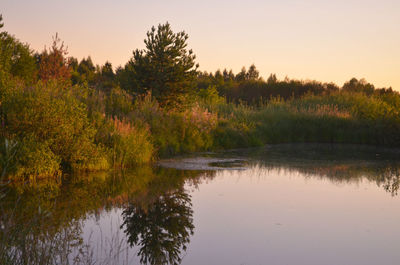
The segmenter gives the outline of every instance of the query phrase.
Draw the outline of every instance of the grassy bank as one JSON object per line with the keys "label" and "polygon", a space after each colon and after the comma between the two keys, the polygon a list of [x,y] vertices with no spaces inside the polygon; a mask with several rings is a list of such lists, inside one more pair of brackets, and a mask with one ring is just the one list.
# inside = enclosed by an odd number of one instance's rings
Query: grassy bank
{"label": "grassy bank", "polygon": [[278,99],[271,99],[265,104],[255,107],[240,105],[225,104],[208,107],[219,115],[219,123],[215,131],[215,147],[230,148],[252,146],[274,143],[299,142],[311,142],[344,143],[400,146],[400,117],[399,108],[400,98],[398,94],[369,96],[362,93],[352,93],[341,91],[323,95],[307,95],[299,99],[293,99],[285,101]]}
{"label": "grassy bank", "polygon": [[47,82],[28,87],[16,84],[2,90],[1,100],[3,117],[2,136],[2,168],[10,179],[33,179],[43,177],[56,177],[67,171],[82,171],[105,170],[111,168],[124,168],[151,162],[159,158],[190,152],[257,146],[274,143],[308,142],[349,143],[396,146],[400,145],[400,97],[396,92],[389,95],[371,95],[341,91],[323,95],[307,95],[301,98],[288,100],[272,99],[261,105],[253,106],[241,104],[227,103],[224,98],[200,94],[192,105],[184,109],[167,109],[160,106],[150,94],[133,100],[131,95],[120,89],[116,88],[106,92],[82,86],[72,86],[57,82]]}

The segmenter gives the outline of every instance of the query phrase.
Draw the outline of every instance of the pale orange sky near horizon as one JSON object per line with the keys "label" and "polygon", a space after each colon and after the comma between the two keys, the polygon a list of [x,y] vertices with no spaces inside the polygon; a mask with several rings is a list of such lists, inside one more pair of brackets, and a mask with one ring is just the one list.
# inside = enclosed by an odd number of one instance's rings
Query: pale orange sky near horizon
{"label": "pale orange sky near horizon", "polygon": [[232,69],[236,73],[244,66],[255,64],[263,77],[267,78],[270,73],[276,73],[279,79],[286,77],[305,80],[309,79],[327,82],[334,82],[341,85],[352,77],[363,78],[379,87],[392,87],[400,92],[400,1],[396,0],[371,1],[367,0],[307,1],[294,0],[266,1],[249,0],[245,1],[209,1],[154,0],[144,1],[121,0],[111,1],[102,0],[70,1],[66,2],[59,0],[2,0],[0,12],[3,16],[6,30],[22,41],[29,43],[32,49],[40,51],[51,44],[52,37],[57,32],[68,47],[69,55],[82,59],[90,55],[95,64],[104,64],[108,59],[114,66],[123,65],[130,59],[133,49],[144,48],[143,40],[151,26],[169,21],[176,32],[183,30],[189,35],[189,48],[193,49],[201,70],[212,71],[225,68]]}

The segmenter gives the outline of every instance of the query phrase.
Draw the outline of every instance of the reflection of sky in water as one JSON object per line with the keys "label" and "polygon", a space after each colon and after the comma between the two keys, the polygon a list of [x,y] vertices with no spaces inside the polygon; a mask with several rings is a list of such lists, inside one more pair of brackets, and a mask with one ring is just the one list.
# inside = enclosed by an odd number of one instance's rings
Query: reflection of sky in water
{"label": "reflection of sky in water", "polygon": [[[120,228],[122,221],[121,215],[123,210],[119,208],[115,208],[108,211],[104,211],[97,215],[90,214],[84,222],[82,234],[82,238],[84,238],[86,244],[90,245],[95,259],[101,261],[101,263],[105,263],[109,258],[113,262],[118,262],[118,264],[130,264],[130,262],[135,261],[134,265],[139,263],[136,256],[136,251],[130,248],[126,240],[126,236]],[[110,252],[117,257],[118,258],[110,258]],[[111,247],[114,251],[109,251]]]}
{"label": "reflection of sky in water", "polygon": [[400,254],[397,250],[400,243],[400,231],[398,225],[400,218],[398,197],[392,197],[377,187],[374,183],[362,182],[354,184],[337,185],[327,180],[312,178],[304,179],[301,174],[272,171],[264,175],[254,168],[247,171],[219,172],[212,183],[202,186],[193,193],[194,217],[196,229],[185,261],[189,264],[391,264],[400,263]]}
{"label": "reflection of sky in water", "polygon": [[[354,181],[341,181],[318,176],[316,168],[323,169],[324,164],[308,165],[311,169],[304,168],[296,169],[297,164],[284,168],[265,167],[254,164],[250,165],[244,170],[218,170],[214,178],[204,180],[197,186],[186,184],[185,188],[190,195],[193,206],[194,234],[190,239],[186,253],[183,253],[183,264],[325,264],[352,264],[400,264],[400,230],[397,226],[400,222],[400,197],[391,195],[373,181],[367,179],[374,171],[365,170],[359,160],[348,164],[357,167],[356,173],[348,171],[349,176],[355,176]],[[93,216],[86,220],[83,229],[86,240],[92,229],[91,242],[99,242],[98,226],[101,228],[103,238],[113,238],[119,230],[119,240],[125,239],[124,231],[118,228],[122,222],[121,209],[101,213],[97,218]],[[129,261],[138,264],[137,248],[128,249]],[[346,175],[347,167],[337,167],[341,175]],[[123,265],[127,254],[126,250],[121,257]]]}

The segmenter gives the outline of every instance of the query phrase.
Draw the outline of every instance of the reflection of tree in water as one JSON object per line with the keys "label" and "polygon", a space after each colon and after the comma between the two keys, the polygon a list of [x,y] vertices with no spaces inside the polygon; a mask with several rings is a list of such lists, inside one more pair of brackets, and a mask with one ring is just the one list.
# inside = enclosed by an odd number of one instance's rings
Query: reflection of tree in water
{"label": "reflection of tree in water", "polygon": [[309,164],[303,165],[287,163],[273,164],[257,164],[258,169],[266,171],[277,170],[284,173],[287,172],[300,173],[306,178],[310,178],[327,179],[333,183],[341,184],[342,183],[358,183],[364,180],[376,183],[377,187],[382,187],[393,196],[397,196],[400,185],[400,165],[396,164],[376,165],[377,164],[363,165],[352,163],[323,163],[319,162],[318,164]]}
{"label": "reflection of tree in water", "polygon": [[181,252],[186,251],[187,245],[190,241],[190,237],[193,233],[194,228],[193,221],[193,212],[191,208],[191,197],[181,188],[164,194],[146,203],[135,201],[130,203],[128,207],[124,210],[123,215],[125,231],[128,236],[128,242],[133,246],[137,246],[140,248],[138,253],[141,263],[154,265],[167,264],[181,264]]}
{"label": "reflection of tree in water", "polygon": [[77,261],[90,256],[81,236],[81,224],[76,221],[71,222],[69,227],[63,227],[56,231],[52,231],[40,232],[42,220],[48,218],[39,213],[34,220],[29,220],[23,225],[16,225],[2,218],[8,218],[1,215],[0,226],[0,264],[21,264],[28,265],[69,264],[74,260],[74,264],[84,264]]}
{"label": "reflection of tree in water", "polygon": [[388,167],[383,170],[385,171],[381,173],[379,177],[381,177],[377,181],[378,187],[381,183],[382,185],[386,191],[392,194],[392,196],[396,196],[398,194],[398,190],[400,185],[400,168],[398,167],[392,166],[394,167]]}
{"label": "reflection of tree in water", "polygon": [[281,145],[273,145],[263,148],[254,150],[252,154],[248,154],[255,162],[253,166],[257,167],[262,170],[273,170],[286,171],[300,173],[307,178],[315,178],[328,179],[334,183],[355,183],[365,180],[376,183],[377,186],[382,187],[393,196],[397,196],[400,185],[400,151],[397,149],[388,149],[371,146],[328,144],[285,144]]}
{"label": "reflection of tree in water", "polygon": [[[96,248],[90,243],[91,239],[82,235],[82,221],[92,215],[96,216],[115,207],[127,207],[133,211],[132,205],[141,205],[136,207],[150,214],[147,218],[154,218],[153,214],[161,211],[159,220],[164,220],[166,224],[160,224],[159,227],[165,227],[171,230],[170,234],[171,242],[168,251],[174,245],[177,250],[170,253],[171,259],[167,256],[165,260],[179,260],[178,252],[185,249],[193,232],[191,203],[190,196],[184,192],[183,187],[186,183],[190,187],[195,188],[206,178],[211,178],[216,174],[210,173],[205,175],[201,172],[187,172],[171,169],[160,169],[146,166],[124,172],[70,176],[59,183],[51,180],[38,182],[31,185],[16,184],[5,188],[0,187],[0,264],[66,264],[68,259],[72,264],[121,264],[113,260],[119,258],[124,258],[117,236],[102,240]],[[138,195],[136,201],[141,203],[132,203],[129,199],[132,195]],[[152,209],[161,203],[158,209]]]}

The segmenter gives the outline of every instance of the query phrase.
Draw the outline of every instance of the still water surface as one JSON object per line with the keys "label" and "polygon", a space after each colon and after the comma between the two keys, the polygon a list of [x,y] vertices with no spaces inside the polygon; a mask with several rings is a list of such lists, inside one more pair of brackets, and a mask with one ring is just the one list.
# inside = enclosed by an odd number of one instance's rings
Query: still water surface
{"label": "still water surface", "polygon": [[40,225],[39,231],[33,232],[39,239],[43,233],[52,235],[46,241],[57,238],[70,248],[57,259],[72,263],[79,253],[89,253],[90,259],[98,264],[185,264],[189,265],[220,264],[327,264],[337,265],[378,264],[391,265],[400,264],[400,198],[397,193],[400,182],[400,157],[397,151],[355,146],[298,144],[270,146],[260,149],[239,150],[217,154],[210,154],[162,161],[157,168],[141,168],[122,174],[76,177],[61,183],[39,186],[26,190],[16,187],[10,192],[8,201],[22,196],[18,212],[14,217],[15,224],[27,222],[39,205],[51,213]]}

